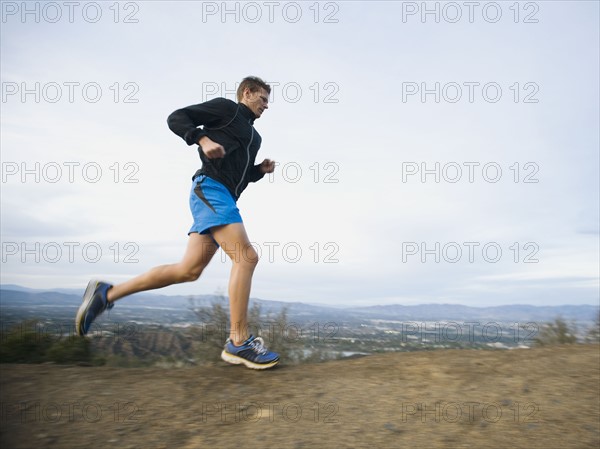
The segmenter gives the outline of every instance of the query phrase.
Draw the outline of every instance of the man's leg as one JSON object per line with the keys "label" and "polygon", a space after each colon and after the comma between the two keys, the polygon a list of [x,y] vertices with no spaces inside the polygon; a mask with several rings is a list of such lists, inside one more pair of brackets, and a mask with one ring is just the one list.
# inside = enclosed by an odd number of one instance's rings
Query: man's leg
{"label": "man's leg", "polygon": [[107,298],[109,302],[113,302],[125,296],[138,292],[160,288],[174,284],[186,282],[195,281],[199,277],[210,261],[218,248],[210,235],[195,233],[190,233],[189,238],[188,245],[183,258],[179,263],[164,265],[153,268],[147,272],[121,284],[115,285],[107,291]]}
{"label": "man's leg", "polygon": [[175,264],[159,266],[127,282],[113,286],[107,283],[94,280],[90,281],[83,296],[83,300],[76,314],[75,322],[77,334],[82,336],[87,334],[93,321],[106,310],[111,308],[116,300],[132,293],[164,287],[172,284],[196,280],[210,261],[217,250],[217,246],[210,236],[191,233],[189,239],[187,250],[181,262]]}
{"label": "man's leg", "polygon": [[248,330],[248,305],[253,273],[258,261],[258,255],[250,243],[243,223],[234,223],[212,228],[212,234],[223,250],[232,260],[232,268],[229,283],[230,317],[231,324],[230,337],[234,344],[239,346],[249,337]]}
{"label": "man's leg", "polygon": [[221,358],[225,361],[232,364],[241,364],[254,369],[270,369],[279,363],[279,355],[267,349],[261,337],[254,336],[249,339],[248,324],[248,305],[253,272],[258,262],[258,256],[250,243],[243,224],[238,222],[226,225],[212,228],[213,235],[222,248],[232,261],[232,267],[229,285],[231,327],[230,334],[230,341],[226,342],[225,347],[221,354]]}

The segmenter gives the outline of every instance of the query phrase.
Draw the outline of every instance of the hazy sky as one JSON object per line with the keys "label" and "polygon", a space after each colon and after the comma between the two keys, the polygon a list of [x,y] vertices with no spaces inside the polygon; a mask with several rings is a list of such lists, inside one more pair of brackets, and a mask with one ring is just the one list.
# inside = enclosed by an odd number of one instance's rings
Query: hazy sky
{"label": "hazy sky", "polygon": [[[84,288],[91,277],[119,283],[154,266],[179,261],[185,249],[191,220],[188,204],[191,176],[200,165],[197,150],[167,129],[166,118],[175,109],[221,96],[233,99],[236,83],[249,74],[261,76],[273,85],[270,107],[254,125],[264,140],[258,158],[272,158],[279,163],[274,174],[247,188],[238,203],[250,237],[262,256],[254,278],[252,297],[342,305],[456,303],[476,306],[522,303],[537,305],[599,304],[599,3],[594,1],[482,2],[83,2],[2,2],[1,45],[2,281],[34,288]],[[160,290],[165,294],[207,294],[227,289],[230,262],[219,252],[200,280]]]}

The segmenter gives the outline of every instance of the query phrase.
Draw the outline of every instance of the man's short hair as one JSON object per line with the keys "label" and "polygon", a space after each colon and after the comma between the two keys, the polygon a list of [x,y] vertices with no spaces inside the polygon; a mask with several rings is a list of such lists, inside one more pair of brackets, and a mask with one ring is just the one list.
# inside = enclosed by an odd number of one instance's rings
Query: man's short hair
{"label": "man's short hair", "polygon": [[256,92],[263,88],[269,95],[271,91],[271,87],[264,81],[261,78],[253,76],[248,76],[243,79],[239,86],[237,90],[237,98],[240,102],[243,98],[243,93],[247,87],[251,92]]}

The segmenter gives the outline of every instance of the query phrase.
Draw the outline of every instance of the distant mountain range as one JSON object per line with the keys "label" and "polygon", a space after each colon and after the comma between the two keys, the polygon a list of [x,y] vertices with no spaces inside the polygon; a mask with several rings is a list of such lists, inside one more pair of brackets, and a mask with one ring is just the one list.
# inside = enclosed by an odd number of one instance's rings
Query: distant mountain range
{"label": "distant mountain range", "polygon": [[[584,305],[542,306],[520,305],[511,305],[491,307],[473,307],[449,304],[399,305],[385,305],[341,308],[313,305],[296,302],[270,301],[253,298],[250,302],[260,304],[263,313],[277,313],[286,307],[289,320],[304,321],[317,321],[324,322],[330,320],[358,322],[364,320],[429,321],[451,320],[464,322],[469,321],[486,321],[521,322],[530,321],[543,322],[552,321],[559,316],[567,320],[590,323],[599,318],[600,306]],[[65,308],[75,310],[81,302],[82,289],[63,289],[37,290],[10,284],[1,284],[0,289],[0,306],[3,315],[9,312],[21,309],[29,311],[30,316],[36,311],[49,311],[53,307],[66,312]],[[164,295],[141,293],[132,296],[117,304],[111,313],[120,316],[119,309],[125,315],[130,313],[155,310],[153,321],[160,320],[162,315],[169,322],[189,319],[192,305],[196,307],[208,306],[220,297],[213,295]],[[158,314],[159,310],[171,312]]]}

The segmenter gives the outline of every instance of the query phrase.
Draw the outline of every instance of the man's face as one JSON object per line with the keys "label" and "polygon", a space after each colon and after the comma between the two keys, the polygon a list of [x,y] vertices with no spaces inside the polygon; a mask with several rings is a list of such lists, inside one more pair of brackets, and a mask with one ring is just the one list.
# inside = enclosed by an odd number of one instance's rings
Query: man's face
{"label": "man's face", "polygon": [[264,110],[268,108],[268,94],[265,89],[260,89],[256,92],[252,92],[248,89],[246,89],[243,94],[243,99],[242,97],[241,103],[245,104],[254,114],[256,118],[260,118]]}

